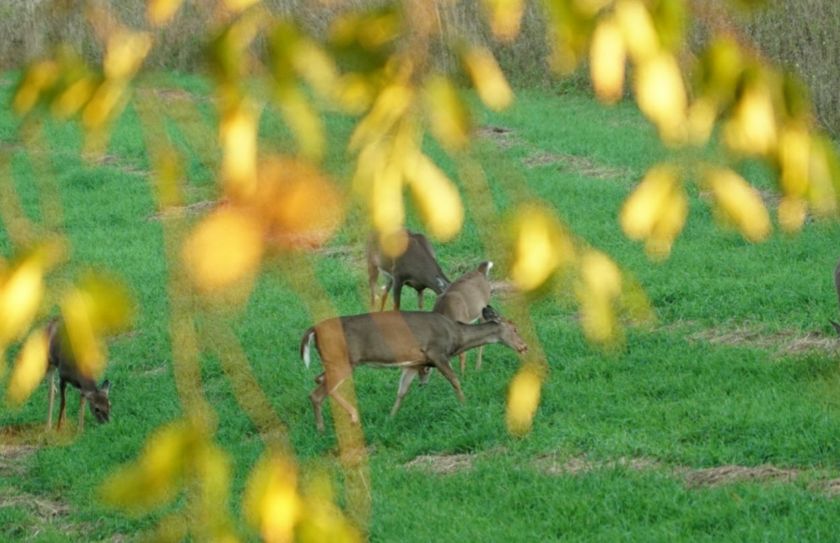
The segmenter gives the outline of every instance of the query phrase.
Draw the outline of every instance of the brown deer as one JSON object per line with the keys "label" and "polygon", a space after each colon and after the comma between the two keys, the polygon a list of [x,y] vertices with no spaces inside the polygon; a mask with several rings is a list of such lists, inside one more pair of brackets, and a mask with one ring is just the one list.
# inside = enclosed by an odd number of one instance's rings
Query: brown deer
{"label": "brown deer", "polygon": [[391,411],[391,416],[395,415],[412,382],[421,368],[435,367],[448,379],[461,403],[464,398],[458,379],[448,362],[451,357],[476,346],[500,342],[519,353],[527,352],[527,346],[511,322],[501,319],[476,325],[458,323],[441,314],[432,312],[403,312],[391,311],[333,318],[322,321],[306,331],[301,340],[300,353],[305,365],[309,367],[311,347],[313,340],[321,358],[324,371],[314,379],[318,386],[310,394],[318,430],[323,432],[324,426],[321,405],[326,396],[332,396],[348,413],[355,424],[359,419],[357,410],[339,394],[338,387],[350,374],[355,366],[366,364],[403,369],[396,401]]}
{"label": "brown deer", "polygon": [[66,401],[66,387],[68,383],[77,388],[80,392],[78,430],[83,431],[85,413],[84,406],[87,401],[90,405],[90,410],[98,422],[103,423],[109,421],[111,404],[109,399],[110,383],[107,379],[99,387],[94,380],[80,372],[72,353],[63,325],[59,319],[54,319],[48,324],[47,331],[49,339],[48,369],[47,376],[49,391],[49,407],[47,425],[47,430],[51,429],[55,389],[54,376],[57,370],[59,377],[60,399],[60,408],[57,429],[61,429],[65,417]]}
{"label": "brown deer", "polygon": [[[835,269],[834,276],[835,286],[838,297],[838,301],[840,304],[840,263],[839,261]],[[830,319],[830,322],[837,333],[840,334],[840,323]]]}
{"label": "brown deer", "polygon": [[367,256],[369,283],[371,292],[371,308],[375,308],[377,281],[380,270],[386,275],[387,281],[381,300],[379,311],[384,310],[389,289],[393,288],[394,310],[400,310],[402,285],[410,286],[417,291],[419,309],[423,309],[423,291],[428,288],[439,295],[449,286],[450,282],[436,260],[433,248],[424,235],[406,230],[408,243],[404,252],[395,258],[383,254],[374,235],[367,244]]}
{"label": "brown deer", "polygon": [[[457,322],[466,323],[472,323],[480,319],[483,311],[489,304],[491,290],[488,278],[489,271],[494,264],[490,261],[483,261],[476,269],[465,274],[454,281],[437,299],[433,310],[444,315]],[[483,346],[479,346],[477,353],[476,369],[480,369],[482,358]],[[463,375],[465,368],[466,352],[459,354],[461,374]]]}

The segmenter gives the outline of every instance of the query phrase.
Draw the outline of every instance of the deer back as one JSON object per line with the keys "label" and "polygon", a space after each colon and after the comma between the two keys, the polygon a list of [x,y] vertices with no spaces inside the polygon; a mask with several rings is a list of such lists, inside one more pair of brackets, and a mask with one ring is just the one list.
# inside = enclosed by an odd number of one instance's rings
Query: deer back
{"label": "deer back", "polygon": [[482,316],[482,311],[489,303],[491,292],[490,284],[487,278],[487,271],[492,264],[484,261],[476,270],[466,273],[453,282],[442,295],[438,297],[434,307],[434,311],[442,314],[457,322],[470,323]]}
{"label": "deer back", "polygon": [[429,288],[440,294],[450,283],[440,266],[436,260],[434,250],[426,237],[418,233],[407,231],[408,241],[405,251],[397,257],[391,257],[384,254],[373,236],[367,245],[369,273],[373,274],[373,266],[377,267],[395,278],[401,278],[403,282],[417,289]]}

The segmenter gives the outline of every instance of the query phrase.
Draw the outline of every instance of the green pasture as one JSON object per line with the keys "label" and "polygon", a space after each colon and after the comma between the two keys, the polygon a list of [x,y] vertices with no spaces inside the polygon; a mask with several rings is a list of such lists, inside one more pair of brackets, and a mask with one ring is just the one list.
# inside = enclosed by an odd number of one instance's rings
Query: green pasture
{"label": "green pasture", "polygon": [[[517,203],[534,196],[554,207],[580,238],[608,254],[644,286],[658,319],[652,327],[628,329],[625,346],[608,354],[586,343],[569,297],[559,293],[535,302],[530,311],[550,367],[532,432],[520,439],[506,433],[504,415],[507,387],[519,364],[516,354],[500,346],[488,346],[482,371],[474,371],[471,354],[462,383],[467,402],[460,406],[448,382],[436,374],[424,388],[415,385],[395,419],[388,418],[400,372],[361,367],[355,374],[355,384],[370,460],[372,504],[371,541],[815,541],[836,539],[840,503],[840,379],[837,344],[827,319],[839,316],[832,274],[838,258],[838,224],[811,222],[795,237],[776,231],[768,241],[755,245],[717,224],[707,200],[692,186],[689,220],[668,261],[653,262],[621,232],[617,218],[619,207],[649,165],[669,156],[639,112],[629,103],[606,109],[584,95],[522,90],[509,111],[476,117],[480,131],[470,152],[484,167],[498,216],[484,222],[469,213],[461,235],[447,244],[435,243],[442,266],[452,278],[483,260],[502,258],[502,242],[482,244],[481,224],[501,225]],[[150,432],[182,414],[173,379],[163,229],[150,186],[149,166],[137,113],[130,105],[115,125],[106,160],[90,163],[80,157],[82,134],[75,124],[45,123],[50,169],[60,187],[63,226],[72,243],[71,264],[58,273],[67,280],[90,268],[105,268],[125,279],[138,307],[134,330],[111,341],[112,421],[98,426],[89,418],[82,436],[43,436],[39,429],[46,419],[47,387],[43,384],[20,410],[0,409],[0,541],[132,541],[169,510],[138,518],[105,508],[96,499],[99,482],[117,467],[136,458]],[[301,335],[312,323],[305,306],[270,261],[244,309],[228,319],[268,400],[287,429],[299,463],[306,469],[327,468],[341,485],[329,408],[327,433],[317,434],[308,398],[321,363],[306,369],[297,355]],[[237,403],[230,381],[209,349],[202,359],[202,389],[218,414],[217,442],[232,456],[234,477],[230,507],[239,520],[245,479],[264,448],[256,428]],[[314,255],[318,281],[343,315],[367,311],[364,230],[357,208],[326,251]],[[5,106],[0,109],[0,149],[11,157],[12,180],[30,217],[42,221],[32,162],[19,142],[18,122]],[[161,94],[161,108],[173,119],[180,113],[167,96],[188,94],[208,141],[215,137],[215,111],[204,79],[167,75],[144,84],[171,90]],[[214,198],[214,162],[172,122],[169,137],[186,153],[189,203]],[[348,187],[352,164],[342,146],[353,125],[348,118],[329,117],[330,142],[324,167]],[[275,114],[267,112],[260,130],[268,148],[290,151],[294,143]],[[757,164],[741,164],[741,171],[761,189],[773,207],[772,177]],[[458,166],[429,141],[428,151],[454,179]],[[8,104],[14,77],[0,75],[0,103]],[[11,249],[5,226],[0,232],[0,250],[8,258]],[[75,420],[76,392],[71,390],[68,412],[71,429]],[[406,291],[405,307],[414,308],[413,291]],[[242,522],[238,527],[246,538],[257,539]],[[504,294],[493,303],[505,311]]]}

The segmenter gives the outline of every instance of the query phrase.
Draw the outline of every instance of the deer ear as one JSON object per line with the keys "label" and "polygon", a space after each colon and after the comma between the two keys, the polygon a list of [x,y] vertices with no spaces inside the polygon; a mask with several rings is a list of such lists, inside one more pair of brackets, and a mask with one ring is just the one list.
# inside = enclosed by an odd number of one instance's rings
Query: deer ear
{"label": "deer ear", "polygon": [[106,381],[103,381],[99,388],[100,392],[106,394],[104,395],[108,396],[110,389],[111,384],[109,380],[104,380]]}
{"label": "deer ear", "polygon": [[498,323],[501,322],[501,317],[497,311],[489,305],[482,308],[482,317],[484,320]]}

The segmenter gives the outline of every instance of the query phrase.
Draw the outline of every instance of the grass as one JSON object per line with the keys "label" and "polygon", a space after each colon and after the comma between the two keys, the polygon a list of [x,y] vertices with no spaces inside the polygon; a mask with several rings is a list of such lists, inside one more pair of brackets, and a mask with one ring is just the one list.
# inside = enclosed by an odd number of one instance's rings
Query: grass
{"label": "grass", "polygon": [[[435,375],[425,388],[414,386],[397,417],[388,419],[399,373],[363,368],[356,372],[355,384],[370,458],[373,506],[369,539],[376,541],[447,541],[500,540],[771,541],[832,539],[840,506],[828,483],[839,478],[837,436],[840,432],[838,355],[827,320],[838,315],[832,279],[839,225],[812,222],[795,238],[777,233],[764,244],[753,245],[716,225],[706,203],[694,192],[688,224],[667,262],[653,263],[621,233],[615,214],[646,167],[667,155],[636,109],[627,103],[607,110],[581,95],[522,90],[513,108],[503,114],[482,114],[478,123],[505,129],[477,139],[473,152],[484,166],[501,217],[527,193],[545,199],[586,241],[608,253],[644,285],[659,318],[652,330],[630,329],[624,349],[608,355],[586,344],[569,303],[552,298],[536,302],[531,310],[550,368],[532,433],[521,439],[510,437],[504,426],[504,395],[519,362],[511,351],[489,346],[480,374],[469,368],[463,382],[467,403],[460,407],[446,380]],[[140,307],[134,333],[113,340],[108,375],[112,382],[113,420],[105,426],[89,423],[84,434],[42,435],[47,388],[42,385],[20,410],[0,410],[0,540],[133,540],[165,513],[137,518],[104,508],[96,499],[96,487],[108,473],[136,456],[152,430],[179,416],[181,405],[174,386],[161,221],[156,218],[138,115],[129,108],[116,125],[106,162],[91,165],[79,159],[80,133],[72,125],[48,125],[46,132],[63,205],[63,225],[74,246],[67,278],[86,268],[104,266],[126,279]],[[301,333],[313,323],[300,299],[270,268],[262,275],[245,309],[229,319],[268,400],[289,431],[289,437],[301,466],[335,472],[336,437],[329,427],[323,436],[315,432],[308,396],[319,368],[305,369],[296,354]],[[264,444],[239,403],[217,357],[205,353],[201,369],[204,392],[219,416],[216,440],[233,457],[233,510],[239,516],[242,488]],[[364,312],[367,297],[361,230],[356,224],[339,232],[333,244],[343,250],[316,257],[316,277],[341,313]],[[501,245],[482,247],[476,217],[471,217],[460,237],[437,248],[442,265],[452,276],[483,259],[501,257]],[[17,146],[14,120],[5,109],[0,114],[0,147],[14,148],[13,177],[27,212],[36,220],[41,214],[30,161]],[[329,118],[332,144],[324,167],[346,183],[349,164],[337,142],[351,129],[347,119]],[[192,202],[211,198],[214,179],[197,154],[188,163],[188,194]],[[208,120],[214,114],[206,101],[207,85],[200,78],[177,76],[153,81],[190,93]],[[714,485],[693,483],[698,472],[732,466],[737,476]],[[276,117],[262,124],[266,141],[289,141]],[[745,165],[759,186],[772,184],[760,169]],[[8,103],[11,78],[0,78],[0,102]],[[173,124],[172,139],[187,149],[193,144]],[[454,176],[456,168],[432,147],[430,151]],[[766,477],[767,465],[796,475]],[[2,229],[0,247],[8,257],[10,242]]]}

